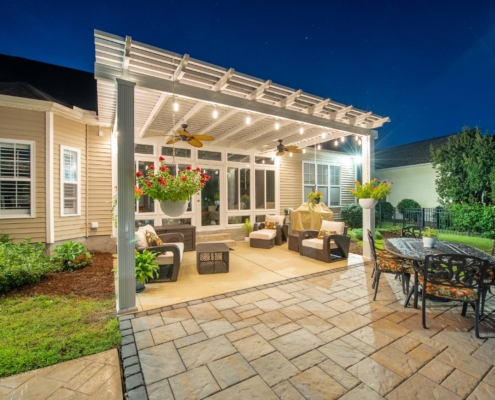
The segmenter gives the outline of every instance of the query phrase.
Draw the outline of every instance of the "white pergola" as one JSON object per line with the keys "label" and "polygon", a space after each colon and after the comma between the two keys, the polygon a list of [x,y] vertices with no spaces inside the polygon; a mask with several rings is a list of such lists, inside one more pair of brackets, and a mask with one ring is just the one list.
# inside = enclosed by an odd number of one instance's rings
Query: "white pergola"
{"label": "white pergola", "polygon": [[[187,123],[189,132],[212,135],[216,141],[203,143],[206,147],[211,146],[264,152],[275,148],[279,139],[284,139],[284,144],[305,147],[337,139],[343,136],[356,135],[362,140],[363,181],[368,181],[371,177],[374,129],[380,127],[390,119],[346,105],[260,79],[194,59],[187,54],[181,55],[135,41],[128,37],[121,37],[95,30],[95,77],[97,81],[99,121],[104,124],[113,126],[118,139],[118,207],[119,313],[135,310],[134,252],[134,164],[134,138],[164,137],[174,133],[182,123]],[[374,228],[374,210],[364,211],[364,228]],[[365,255],[369,254],[369,247],[365,242]],[[174,111],[173,103],[178,103],[178,110]],[[212,117],[214,109],[217,113],[216,119]],[[248,116],[251,123],[246,123]]]}

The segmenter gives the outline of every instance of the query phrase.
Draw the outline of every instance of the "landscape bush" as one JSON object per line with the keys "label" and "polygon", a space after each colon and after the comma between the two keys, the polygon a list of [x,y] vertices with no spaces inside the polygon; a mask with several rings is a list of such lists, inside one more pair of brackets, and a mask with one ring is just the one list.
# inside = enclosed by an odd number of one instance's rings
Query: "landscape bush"
{"label": "landscape bush", "polygon": [[386,202],[379,202],[376,206],[375,215],[378,220],[381,216],[381,220],[391,220],[393,216],[393,206],[390,202],[384,201]]}
{"label": "landscape bush", "polygon": [[402,214],[404,214],[406,208],[407,209],[412,209],[421,208],[420,204],[415,201],[416,200],[408,199],[404,199],[400,201],[397,206],[398,211]]}
{"label": "landscape bush", "polygon": [[463,232],[469,231],[479,233],[485,237],[495,237],[495,206],[484,206],[480,204],[471,205],[467,204],[452,204],[447,207],[447,209],[450,213],[451,222],[450,220],[452,230]]}
{"label": "landscape bush", "polygon": [[[350,230],[350,235],[352,239],[360,241],[363,240],[363,230],[362,228],[358,228],[351,231]],[[380,240],[384,239],[383,238],[382,234],[379,231],[375,230],[375,239]]]}
{"label": "landscape bush", "polygon": [[9,241],[0,242],[0,292],[7,292],[13,288],[28,284],[36,283],[40,281],[42,277],[48,273],[60,270],[60,264],[52,261],[45,255],[46,245],[40,243],[30,244],[30,238],[21,243],[13,243]]}
{"label": "landscape bush", "polygon": [[71,271],[83,268],[88,265],[92,265],[92,256],[87,250],[86,246],[79,242],[69,241],[57,246],[54,251],[56,255],[53,259],[61,262],[64,270]]}
{"label": "landscape bush", "polygon": [[352,229],[358,228],[362,228],[362,222],[363,214],[362,207],[357,203],[352,203],[346,205],[342,207],[341,212],[341,219],[345,222],[346,226]]}

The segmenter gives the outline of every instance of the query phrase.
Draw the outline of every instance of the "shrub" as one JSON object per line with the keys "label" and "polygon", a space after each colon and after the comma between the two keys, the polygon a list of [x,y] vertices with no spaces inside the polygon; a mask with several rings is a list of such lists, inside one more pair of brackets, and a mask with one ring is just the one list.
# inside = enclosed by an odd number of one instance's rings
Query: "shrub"
{"label": "shrub", "polygon": [[341,218],[349,228],[353,229],[358,228],[362,228],[362,224],[363,212],[361,206],[357,203],[352,203],[342,207],[341,212]]}
{"label": "shrub", "polygon": [[388,229],[389,232],[400,236],[402,233],[402,228],[399,226],[394,226]]}
{"label": "shrub", "polygon": [[405,209],[408,209],[421,208],[420,204],[415,201],[411,199],[404,199],[400,201],[397,206],[398,211],[402,214],[404,214]]}
{"label": "shrub", "polygon": [[9,243],[13,242],[12,241],[12,240],[8,234],[0,234],[0,244]]}
{"label": "shrub", "polygon": [[30,239],[26,239],[21,243],[4,242],[0,243],[0,292],[5,292],[15,287],[33,283],[39,282],[43,276],[50,272],[54,272],[60,270],[60,264],[52,261],[45,255],[46,245],[39,243],[31,244]]}
{"label": "shrub", "polygon": [[71,271],[83,268],[88,265],[92,265],[92,256],[87,250],[86,246],[79,242],[69,241],[57,246],[54,251],[56,255],[54,258],[58,260],[62,263],[64,271],[65,270]]}
{"label": "shrub", "polygon": [[[361,228],[356,228],[358,229],[353,229],[350,233],[351,238],[359,241],[363,240],[363,229]],[[384,238],[383,237],[379,231],[375,230],[375,237],[377,240],[381,240]]]}
{"label": "shrub", "polygon": [[384,202],[379,202],[376,206],[376,207],[375,213],[377,218],[379,218],[381,214],[381,220],[388,220],[392,219],[393,215],[393,207],[391,203],[386,201]]}
{"label": "shrub", "polygon": [[475,205],[463,204],[453,204],[448,206],[447,210],[450,212],[451,222],[451,229],[458,231],[469,231],[478,232],[485,236],[490,237],[495,231],[495,207],[491,206],[484,206],[480,204]]}

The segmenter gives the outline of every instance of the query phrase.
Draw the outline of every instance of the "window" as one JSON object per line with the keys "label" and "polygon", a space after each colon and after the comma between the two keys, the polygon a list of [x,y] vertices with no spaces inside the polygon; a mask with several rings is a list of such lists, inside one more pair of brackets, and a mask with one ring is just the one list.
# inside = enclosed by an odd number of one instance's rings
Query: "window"
{"label": "window", "polygon": [[315,189],[323,193],[323,202],[329,206],[340,206],[340,195],[341,191],[340,184],[340,166],[318,163],[316,166],[316,183],[315,180],[315,164],[311,163],[303,163],[303,202],[307,201],[307,195]]}
{"label": "window", "polygon": [[255,158],[255,163],[257,164],[274,165],[275,165],[275,159],[273,158],[257,156]]}
{"label": "window", "polygon": [[142,154],[153,155],[154,153],[154,146],[152,145],[139,144],[135,144],[135,153]]}
{"label": "window", "polygon": [[242,216],[229,216],[228,219],[228,224],[230,225],[243,224],[246,220],[250,218],[250,216],[249,215],[246,215]]}
{"label": "window", "polygon": [[228,153],[227,156],[227,161],[233,162],[237,162],[250,163],[250,157],[249,155],[235,154]]}
{"label": "window", "polygon": [[61,146],[61,208],[61,215],[64,216],[80,215],[80,150],[63,146]]}
{"label": "window", "polygon": [[251,208],[250,191],[250,169],[228,167],[227,172],[228,194],[228,210],[248,210]]}
{"label": "window", "polygon": [[275,171],[271,170],[255,170],[255,209],[275,209]]}
{"label": "window", "polygon": [[0,142],[0,217],[4,218],[23,217],[34,217],[34,172],[33,168],[34,142],[20,141],[13,141],[2,139]]}
{"label": "window", "polygon": [[[191,149],[175,148],[175,156],[178,157],[187,158],[191,158]],[[172,157],[174,154],[174,148],[170,147],[162,147],[162,156],[167,156]]]}
{"label": "window", "polygon": [[146,220],[135,220],[135,227],[138,228],[142,226],[144,226],[149,225],[154,226],[154,222],[156,222],[152,219],[148,219]]}
{"label": "window", "polygon": [[201,160],[221,161],[222,161],[222,153],[220,152],[208,151],[202,150],[198,150],[198,159]]}
{"label": "window", "polygon": [[[146,195],[142,195],[137,203],[137,213],[149,213],[155,211],[155,201],[150,197]],[[154,165],[154,162],[150,161],[136,161],[136,172],[138,171],[146,175],[150,166]]]}
{"label": "window", "polygon": [[162,226],[165,225],[190,225],[192,224],[192,219],[190,218],[164,218],[166,219],[162,219]]}

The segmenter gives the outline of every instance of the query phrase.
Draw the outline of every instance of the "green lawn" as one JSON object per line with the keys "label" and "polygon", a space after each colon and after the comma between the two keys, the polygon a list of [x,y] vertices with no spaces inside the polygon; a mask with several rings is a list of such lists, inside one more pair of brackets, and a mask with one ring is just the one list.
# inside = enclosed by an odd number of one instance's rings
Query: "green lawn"
{"label": "green lawn", "polygon": [[79,297],[70,296],[40,296],[36,297],[20,296],[0,299],[0,377],[11,375],[30,370],[44,367],[61,362],[111,349],[120,344],[121,337],[115,311],[115,300],[83,299]]}
{"label": "green lawn", "polygon": [[486,252],[490,252],[493,245],[494,239],[490,239],[470,236],[464,236],[451,234],[439,233],[439,240],[450,242],[466,244],[467,245],[472,246]]}

